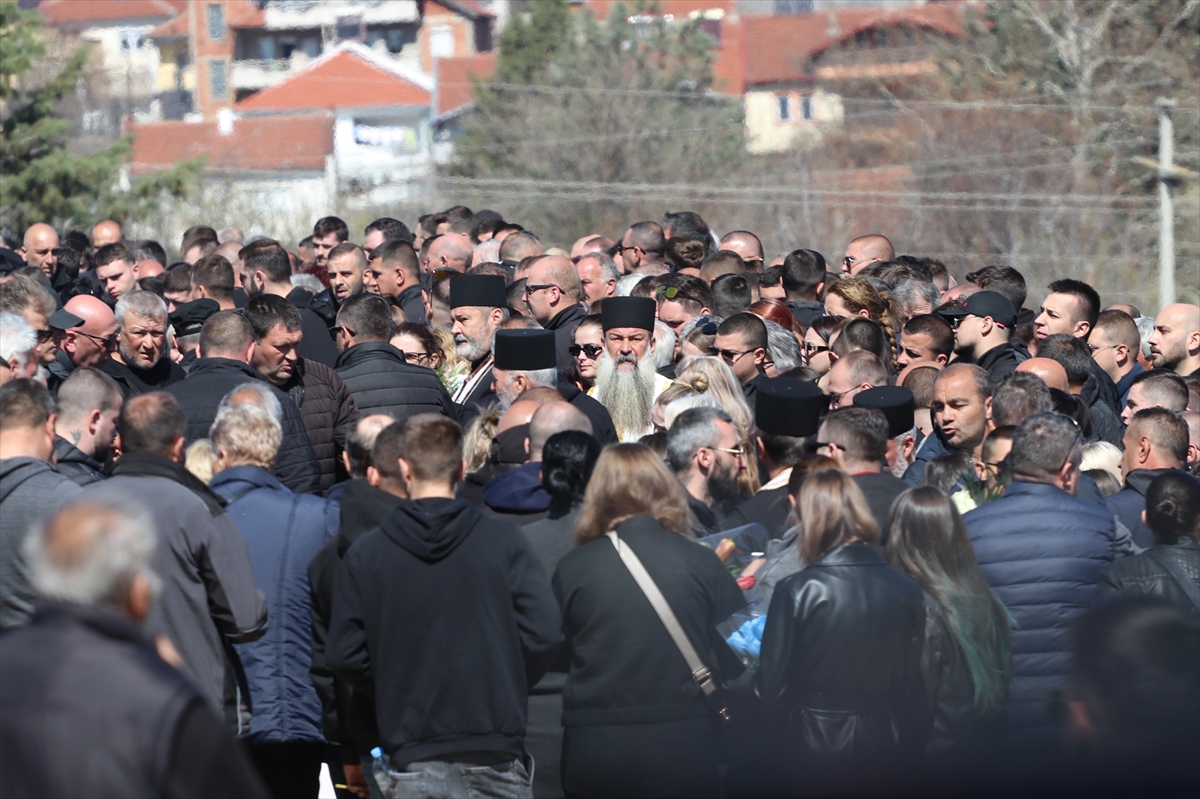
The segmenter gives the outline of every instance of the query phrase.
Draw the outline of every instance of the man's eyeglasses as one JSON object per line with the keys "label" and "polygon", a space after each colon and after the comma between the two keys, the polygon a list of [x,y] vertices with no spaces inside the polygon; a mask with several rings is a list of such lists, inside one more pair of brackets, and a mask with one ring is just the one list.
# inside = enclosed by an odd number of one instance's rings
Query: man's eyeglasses
{"label": "man's eyeglasses", "polygon": [[599,357],[603,351],[602,346],[591,344],[583,345],[570,345],[567,350],[571,356],[576,358],[583,352],[588,358],[593,360]]}
{"label": "man's eyeglasses", "polygon": [[440,280],[462,275],[462,273],[455,270],[443,269],[441,270],[437,270],[431,273],[431,278],[435,280]]}
{"label": "man's eyeglasses", "polygon": [[848,269],[852,267],[854,263],[861,259],[856,259],[850,256],[844,256],[842,260],[843,265]]}
{"label": "man's eyeglasses", "polygon": [[1108,345],[1102,346],[1096,345],[1089,343],[1087,345],[1090,352],[1093,353],[1118,346],[1120,345]]}
{"label": "man's eyeglasses", "polygon": [[734,363],[742,356],[749,353],[754,352],[754,350],[739,351],[720,349],[712,346],[710,353],[721,358],[728,363]]}
{"label": "man's eyeglasses", "polygon": [[41,344],[50,341],[53,336],[54,332],[52,329],[39,329],[35,331],[38,343]]}
{"label": "man's eyeglasses", "polygon": [[745,451],[740,447],[736,448],[712,447],[714,450],[730,454],[739,459],[745,457]]}
{"label": "man's eyeglasses", "polygon": [[89,334],[80,330],[78,330],[73,332],[75,332],[90,339],[95,343],[105,350],[110,349],[116,344],[116,333],[104,339],[93,334]]}
{"label": "man's eyeglasses", "polygon": [[340,333],[345,333],[348,337],[352,337],[352,338],[356,336],[356,332],[347,327],[340,325],[333,327],[333,331],[335,334]]}
{"label": "man's eyeglasses", "polygon": [[831,402],[831,406],[840,406],[843,399],[848,395],[857,390],[857,387],[840,393],[834,392],[827,392]]}
{"label": "man's eyeglasses", "polygon": [[832,448],[836,448],[840,450],[844,450],[845,448],[836,443],[831,441],[823,442],[818,441],[816,444],[818,451],[824,449]]}
{"label": "man's eyeglasses", "polygon": [[673,301],[684,300],[688,300],[702,305],[703,303],[698,299],[675,286],[659,286],[656,290],[656,296],[659,301],[664,299]]}
{"label": "man's eyeglasses", "polygon": [[527,284],[524,289],[524,295],[528,297],[529,296],[536,292],[549,289],[559,289],[561,292],[561,288],[553,284],[535,285],[531,285]]}

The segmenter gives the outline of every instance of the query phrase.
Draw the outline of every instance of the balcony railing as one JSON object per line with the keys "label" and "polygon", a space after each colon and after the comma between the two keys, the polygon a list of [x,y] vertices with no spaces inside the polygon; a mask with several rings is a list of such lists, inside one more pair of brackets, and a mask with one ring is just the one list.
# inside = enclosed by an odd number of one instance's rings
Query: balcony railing
{"label": "balcony railing", "polygon": [[252,60],[235,60],[232,64],[232,72],[231,77],[232,85],[235,90],[257,90],[269,87],[279,82],[290,74],[294,67],[294,59],[276,59],[266,60],[254,59]]}

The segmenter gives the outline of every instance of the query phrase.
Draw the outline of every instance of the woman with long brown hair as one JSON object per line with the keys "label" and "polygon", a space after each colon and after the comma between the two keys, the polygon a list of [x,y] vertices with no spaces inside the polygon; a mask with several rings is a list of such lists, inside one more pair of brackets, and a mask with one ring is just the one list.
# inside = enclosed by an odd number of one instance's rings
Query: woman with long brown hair
{"label": "woman with long brown hair", "polygon": [[563,627],[570,663],[563,695],[563,736],[562,784],[567,796],[706,796],[719,794],[718,753],[713,707],[706,700],[665,627],[607,535],[612,530],[633,551],[667,601],[700,658],[719,682],[741,674],[742,665],[714,628],[746,604],[735,582],[713,551],[690,540],[688,508],[681,485],[659,457],[641,444],[623,444],[605,449],[597,462],[584,497],[573,550],[560,561],[552,582],[563,613]]}
{"label": "woman with long brown hair", "polygon": [[848,474],[827,469],[808,476],[800,491],[798,506],[803,525],[800,551],[807,568],[779,582],[771,601],[762,640],[759,692],[774,720],[773,739],[779,745],[774,762],[788,792],[805,783],[817,793],[834,787],[848,793],[870,786],[873,790],[923,750],[926,712],[920,670],[924,623],[923,598],[917,582],[890,567],[876,547],[880,532],[861,489]]}
{"label": "woman with long brown hair", "polygon": [[883,325],[891,352],[891,362],[888,366],[895,372],[896,337],[899,327],[895,310],[892,305],[889,292],[877,290],[868,279],[858,277],[847,277],[838,281],[826,291],[824,302],[827,314],[846,318],[854,316],[864,316]]}
{"label": "woman with long brown hair", "polygon": [[1010,637],[1007,611],[991,590],[978,565],[967,530],[952,500],[940,489],[924,485],[901,494],[892,505],[887,556],[893,567],[917,580],[925,595],[926,630],[922,669],[933,721],[925,753],[927,765],[938,771],[949,769],[973,770],[987,757],[995,757],[1003,745],[1007,687],[1010,665]]}

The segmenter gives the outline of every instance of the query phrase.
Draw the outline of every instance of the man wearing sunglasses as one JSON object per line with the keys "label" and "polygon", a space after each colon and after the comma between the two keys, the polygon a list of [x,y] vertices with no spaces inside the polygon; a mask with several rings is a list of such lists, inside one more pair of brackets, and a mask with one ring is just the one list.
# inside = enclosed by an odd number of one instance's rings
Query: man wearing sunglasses
{"label": "man wearing sunglasses", "polygon": [[529,268],[526,276],[525,297],[533,317],[543,328],[554,332],[555,336],[557,359],[557,368],[565,371],[570,369],[573,359],[569,351],[573,332],[587,312],[581,302],[584,296],[582,286],[574,264],[564,256],[548,255],[539,257]]}
{"label": "man wearing sunglasses", "polygon": [[757,389],[762,382],[768,379],[764,371],[766,362],[767,332],[764,322],[758,317],[748,313],[741,313],[731,316],[722,322],[717,331],[713,347],[713,354],[721,358],[730,368],[741,384],[746,400],[750,407],[755,407]]}
{"label": "man wearing sunglasses", "polygon": [[964,304],[939,312],[954,328],[956,354],[962,362],[976,364],[987,371],[993,385],[1016,370],[1017,366],[1029,357],[1023,346],[1019,348],[1010,340],[1016,312],[1011,302],[1001,294],[991,291],[980,291],[968,297]]}
{"label": "man wearing sunglasses", "polygon": [[661,226],[652,221],[642,221],[630,226],[624,233],[621,243],[614,248],[615,255],[620,256],[624,274],[646,274],[650,275],[663,274],[669,270],[665,262],[665,238]]}
{"label": "man wearing sunglasses", "polygon": [[841,265],[842,274],[847,276],[856,275],[864,268],[873,263],[889,261],[895,257],[895,252],[892,244],[888,238],[880,234],[869,234],[858,237],[851,241],[846,250]]}
{"label": "man wearing sunglasses", "polygon": [[712,292],[707,283],[702,279],[685,274],[676,273],[660,277],[655,296],[657,303],[657,318],[669,327],[678,336],[683,327],[697,317],[711,315],[713,304]]}

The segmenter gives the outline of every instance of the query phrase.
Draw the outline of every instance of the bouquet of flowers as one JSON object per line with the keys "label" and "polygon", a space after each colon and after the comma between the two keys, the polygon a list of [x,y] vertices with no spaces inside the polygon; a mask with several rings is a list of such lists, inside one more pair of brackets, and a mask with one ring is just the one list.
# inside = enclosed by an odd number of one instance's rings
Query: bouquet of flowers
{"label": "bouquet of flowers", "polygon": [[698,539],[700,543],[714,550],[743,590],[749,590],[755,586],[754,574],[765,562],[765,555],[768,533],[761,524],[752,523]]}

